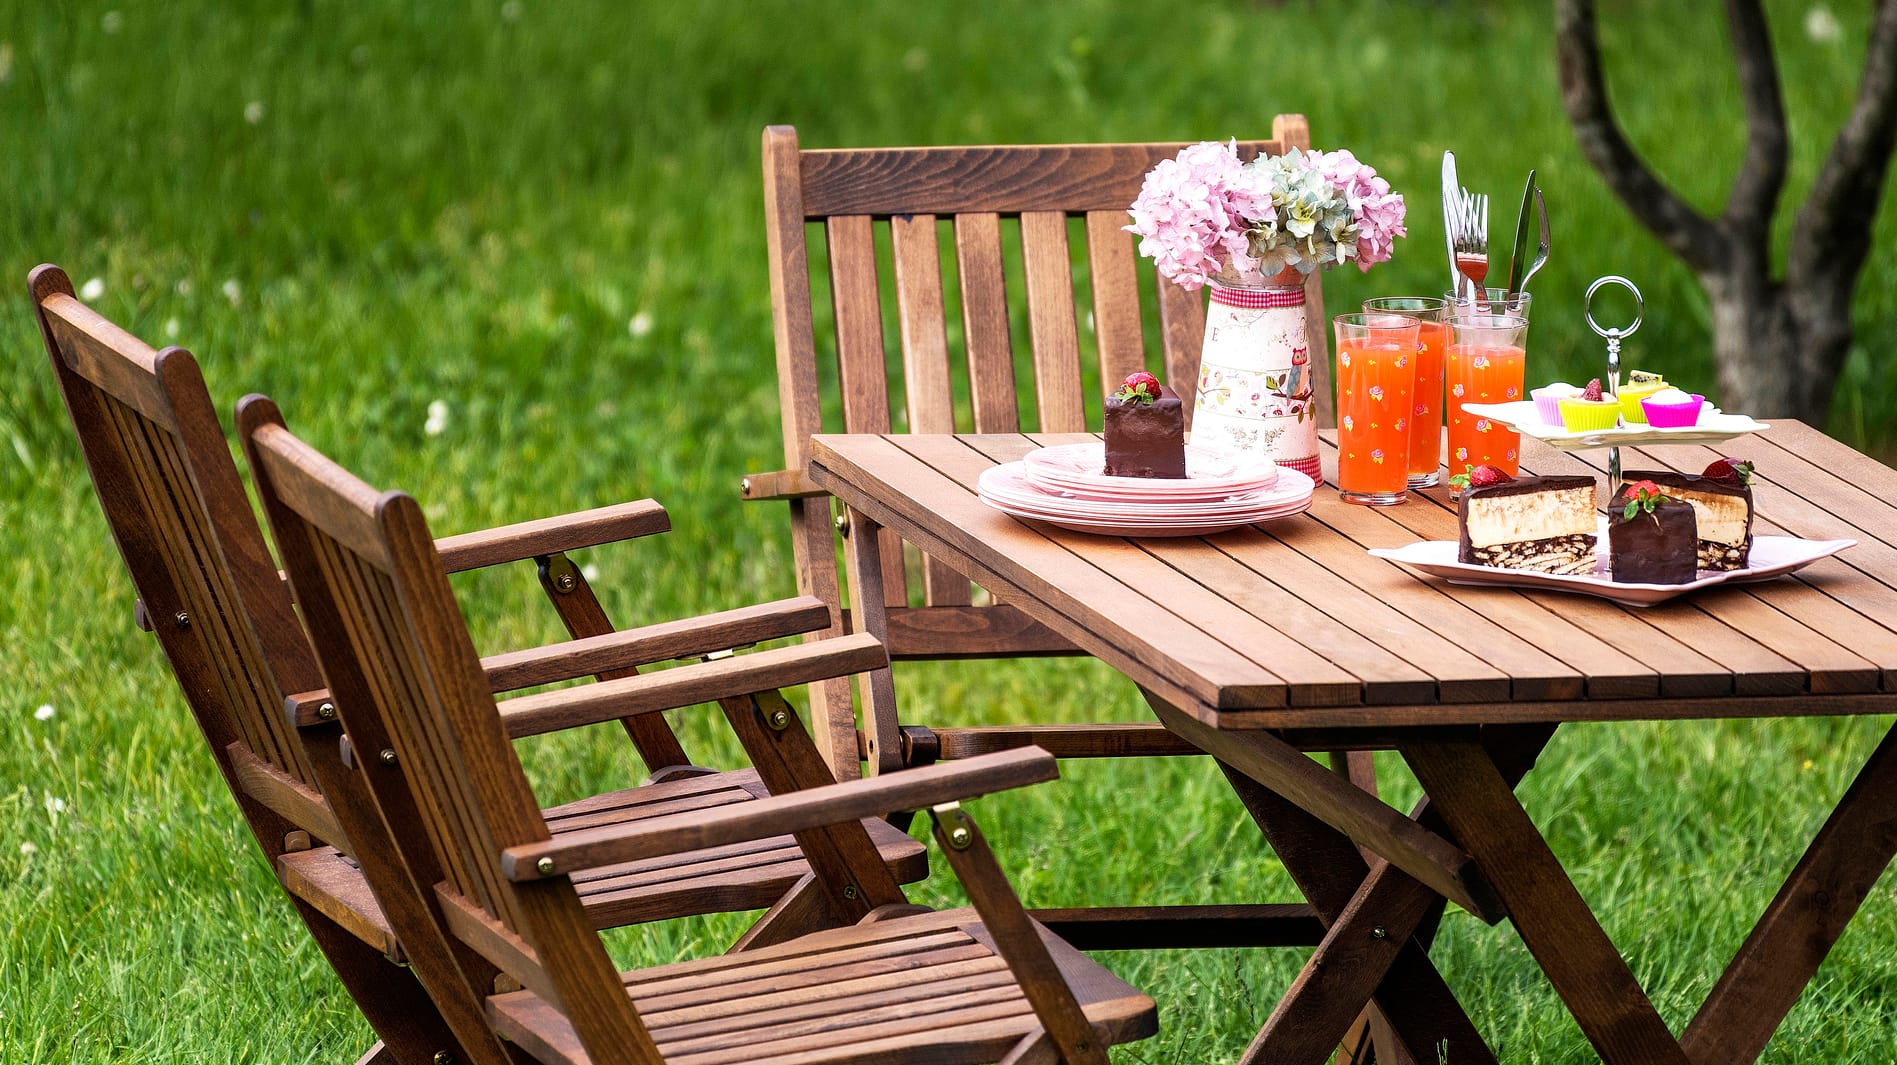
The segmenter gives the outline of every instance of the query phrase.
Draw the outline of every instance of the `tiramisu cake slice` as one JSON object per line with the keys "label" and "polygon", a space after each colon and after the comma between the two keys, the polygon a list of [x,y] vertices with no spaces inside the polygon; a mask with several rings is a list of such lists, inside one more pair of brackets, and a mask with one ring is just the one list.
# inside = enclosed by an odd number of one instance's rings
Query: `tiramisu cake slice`
{"label": "tiramisu cake slice", "polygon": [[1741,459],[1723,458],[1712,462],[1701,475],[1695,476],[1667,471],[1626,471],[1622,482],[1650,481],[1662,489],[1668,497],[1692,504],[1697,522],[1697,567],[1701,570],[1731,571],[1746,567],[1752,541],[1753,501],[1750,479],[1754,464]]}
{"label": "tiramisu cake slice", "polygon": [[1562,574],[1589,574],[1596,570],[1597,515],[1594,478],[1586,476],[1512,477],[1491,466],[1482,466],[1451,479],[1453,483],[1465,481],[1459,503],[1459,559],[1461,563]]}

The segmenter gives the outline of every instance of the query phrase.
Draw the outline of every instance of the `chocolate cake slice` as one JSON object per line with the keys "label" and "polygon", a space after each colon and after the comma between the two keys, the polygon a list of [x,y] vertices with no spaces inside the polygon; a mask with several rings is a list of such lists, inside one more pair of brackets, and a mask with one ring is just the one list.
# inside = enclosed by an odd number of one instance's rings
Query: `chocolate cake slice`
{"label": "chocolate cake slice", "polygon": [[1623,485],[1609,506],[1610,573],[1615,582],[1671,585],[1694,582],[1698,569],[1696,545],[1699,541],[1695,507],[1680,499],[1666,497],[1645,509],[1640,505],[1628,506],[1629,485]]}
{"label": "chocolate cake slice", "polygon": [[1158,394],[1153,398],[1123,395],[1127,390],[1106,397],[1104,412],[1105,458],[1104,473],[1109,476],[1153,478],[1186,478],[1183,406],[1177,394],[1153,381],[1151,386]]}
{"label": "chocolate cake slice", "polygon": [[1697,569],[1725,571],[1745,568],[1753,538],[1752,528],[1754,512],[1751,488],[1737,477],[1722,479],[1663,471],[1625,471],[1622,482],[1652,481],[1670,497],[1690,504],[1695,511],[1697,526]]}
{"label": "chocolate cake slice", "polygon": [[1589,574],[1597,568],[1596,546],[1598,525],[1594,478],[1585,476],[1520,477],[1464,489],[1459,500],[1459,559],[1461,563],[1562,574]]}

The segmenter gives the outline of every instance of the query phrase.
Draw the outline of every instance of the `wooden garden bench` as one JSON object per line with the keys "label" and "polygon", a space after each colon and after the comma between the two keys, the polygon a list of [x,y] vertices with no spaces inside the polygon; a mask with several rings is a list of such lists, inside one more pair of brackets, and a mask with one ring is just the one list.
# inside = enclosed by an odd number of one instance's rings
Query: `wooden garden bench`
{"label": "wooden garden bench", "polygon": [[[1106,1048],[1156,1031],[1154,1003],[1034,923],[1025,913],[960,799],[1055,777],[1054,759],[1031,747],[840,785],[779,693],[767,685],[717,701],[772,794],[748,803],[554,835],[508,741],[515,720],[601,721],[650,709],[633,694],[649,677],[611,681],[495,703],[418,502],[401,492],[377,492],[290,434],[270,401],[251,396],[238,409],[243,444],[335,700],[357,750],[384,751],[366,774],[415,897],[428,900],[444,952],[414,959],[429,988],[457,981],[504,1042],[474,1048],[473,1062],[509,1062],[516,1048],[543,1062],[642,1065],[1038,1062],[1107,1065]],[[603,947],[577,890],[606,868],[750,843],[791,832],[811,861],[794,902],[855,923],[749,951],[620,974]],[[863,818],[930,807],[936,835],[974,905],[938,914],[910,905],[876,850]],[[814,645],[861,645],[881,654],[869,637],[851,636]]]}
{"label": "wooden garden bench", "polygon": [[[1102,399],[1134,370],[1150,369],[1186,398],[1195,394],[1204,322],[1204,296],[1160,280],[1144,308],[1156,311],[1157,361],[1148,350],[1135,238],[1122,230],[1147,170],[1180,151],[1180,143],[800,150],[795,129],[775,125],[763,134],[764,190],[785,470],[746,477],[744,498],[788,500],[800,591],[840,607],[825,637],[865,626],[843,610],[831,500],[806,476],[810,436],[820,433],[1074,432],[1099,429]],[[981,602],[965,576],[940,560],[916,555],[919,581],[912,580],[901,541],[888,529],[879,533],[883,602],[851,602],[851,612],[872,612],[893,660],[1073,654],[1072,645],[1005,602]],[[1197,753],[1155,724],[980,726],[898,722],[891,678],[885,670],[865,679],[862,752],[872,773],[1026,743],[1040,744],[1062,758]],[[857,772],[858,742],[847,681],[822,684],[812,703],[828,709],[817,742],[840,775]],[[1310,145],[1308,126],[1301,115],[1278,115],[1270,141],[1244,142],[1242,156]],[[1306,286],[1312,350],[1329,348],[1318,274]],[[943,230],[953,248],[954,273],[944,271]],[[883,253],[893,262],[893,286],[878,275]],[[1084,243],[1086,268],[1077,285],[1074,257]],[[884,342],[891,322],[897,339],[895,357]],[[1018,245],[1021,267],[1006,262]],[[845,545],[853,566],[862,553]]]}
{"label": "wooden garden bench", "polygon": [[[491,1040],[476,998],[431,999],[396,962],[415,961],[415,930],[432,927],[386,846],[366,845],[384,832],[359,774],[341,761],[336,709],[244,490],[195,359],[181,348],[153,349],[79,302],[62,270],[42,265],[28,282],[59,385],[107,520],[152,627],[231,793],[319,947],[384,1043],[364,1059],[429,1063],[436,1052],[466,1052],[465,1039]],[[830,616],[825,604],[805,597],[616,632],[565,552],[664,531],[667,516],[656,503],[646,500],[444,539],[436,547],[450,571],[531,559],[575,640],[483,659],[485,681],[497,690],[515,690],[594,674],[636,691],[639,708],[685,705],[720,695],[841,675],[885,661],[874,645],[807,646],[737,655],[646,676],[637,669],[654,662],[713,654],[822,627]],[[579,891],[588,922],[603,927],[689,914],[766,908],[780,903],[810,870],[794,840],[781,834],[760,844],[627,864],[586,881]],[[624,726],[658,782],[572,803],[545,814],[560,835],[752,801],[767,793],[756,771],[717,773],[691,765],[661,714],[633,712],[629,694]],[[927,875],[922,845],[878,821],[867,828],[895,877],[907,883]],[[514,700],[509,733],[519,737],[569,726],[559,712],[531,712],[533,696]],[[745,943],[754,946],[800,929],[812,913],[800,909],[759,925]]]}

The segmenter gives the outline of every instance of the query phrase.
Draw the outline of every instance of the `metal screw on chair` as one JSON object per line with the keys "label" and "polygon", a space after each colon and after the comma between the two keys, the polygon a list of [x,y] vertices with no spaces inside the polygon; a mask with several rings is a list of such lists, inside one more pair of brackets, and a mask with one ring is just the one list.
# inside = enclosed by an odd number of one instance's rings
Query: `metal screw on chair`
{"label": "metal screw on chair", "polygon": [[1090,1052],[1091,1048],[1089,1041],[1084,1039],[1080,1039],[1074,1045],[1074,1049],[1077,1053],[1086,1054]]}
{"label": "metal screw on chair", "polygon": [[849,537],[849,518],[847,514],[837,514],[834,519],[834,525],[838,535],[845,538]]}
{"label": "metal screw on chair", "polygon": [[972,844],[972,834],[966,826],[955,826],[948,834],[948,839],[951,846],[956,849],[965,849]]}
{"label": "metal screw on chair", "polygon": [[336,717],[336,709],[332,701],[325,701],[318,705],[316,713],[317,717],[322,720],[330,720]]}
{"label": "metal screw on chair", "polygon": [[191,622],[190,615],[185,611],[180,610],[174,614],[174,621],[178,628],[183,629],[189,629]]}
{"label": "metal screw on chair", "polygon": [[856,886],[852,885],[845,885],[842,890],[843,897],[847,900],[855,900],[858,896],[859,892]]}
{"label": "metal screw on chair", "polygon": [[379,759],[381,763],[387,766],[392,766],[396,764],[397,758],[396,752],[392,749],[386,748],[379,753]]}
{"label": "metal screw on chair", "polygon": [[562,593],[572,592],[577,585],[575,577],[571,572],[562,572],[553,579],[556,590]]}
{"label": "metal screw on chair", "polygon": [[536,871],[543,876],[549,876],[554,875],[556,868],[556,864],[554,859],[550,857],[541,857],[536,863]]}
{"label": "metal screw on chair", "polygon": [[742,478],[740,484],[741,495],[748,496],[751,490],[751,481],[747,478]]}
{"label": "metal screw on chair", "polygon": [[1378,940],[1386,939],[1388,935],[1387,928],[1381,925],[1377,925],[1372,928],[1371,933],[1372,938]]}
{"label": "metal screw on chair", "polygon": [[434,1053],[432,1060],[434,1065],[454,1065],[455,1059],[452,1053],[444,1050]]}
{"label": "metal screw on chair", "polygon": [[779,708],[770,712],[766,717],[767,722],[772,729],[780,731],[785,730],[790,722],[790,716],[787,710]]}

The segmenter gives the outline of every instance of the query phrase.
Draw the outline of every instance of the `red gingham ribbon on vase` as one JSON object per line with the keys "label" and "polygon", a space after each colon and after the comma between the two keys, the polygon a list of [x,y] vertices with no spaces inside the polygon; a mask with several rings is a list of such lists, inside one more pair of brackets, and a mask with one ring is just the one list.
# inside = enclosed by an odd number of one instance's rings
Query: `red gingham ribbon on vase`
{"label": "red gingham ribbon on vase", "polygon": [[1274,289],[1230,288],[1212,284],[1211,289],[1211,302],[1233,307],[1251,309],[1285,308],[1303,305],[1306,301],[1304,287]]}

